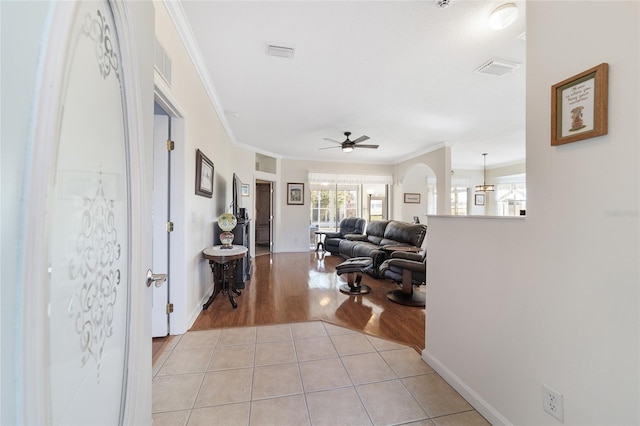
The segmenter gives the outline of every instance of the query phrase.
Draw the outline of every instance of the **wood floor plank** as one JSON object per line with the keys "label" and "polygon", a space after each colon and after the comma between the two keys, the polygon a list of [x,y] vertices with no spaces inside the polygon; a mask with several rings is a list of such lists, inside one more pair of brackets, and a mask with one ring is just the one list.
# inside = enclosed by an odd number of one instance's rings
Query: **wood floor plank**
{"label": "wood floor plank", "polygon": [[386,293],[399,287],[388,280],[376,279],[364,273],[362,283],[372,287],[371,293],[360,296],[349,296],[340,292],[339,287],[346,283],[345,278],[336,276],[335,266],[343,261],[342,257],[312,253],[281,253],[261,255],[254,258],[253,275],[240,296],[236,297],[238,308],[233,309],[227,298],[219,294],[209,308],[199,315],[191,330],[310,321],[319,320],[407,344],[419,350],[425,349],[425,309],[400,305],[386,299]]}

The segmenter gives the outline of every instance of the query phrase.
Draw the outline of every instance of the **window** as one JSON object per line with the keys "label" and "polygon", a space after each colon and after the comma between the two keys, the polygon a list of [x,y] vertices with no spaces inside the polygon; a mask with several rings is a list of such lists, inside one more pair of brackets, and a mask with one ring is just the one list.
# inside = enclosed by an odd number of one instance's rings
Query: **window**
{"label": "window", "polygon": [[468,187],[457,186],[452,188],[451,193],[451,215],[467,215],[468,209]]}
{"label": "window", "polygon": [[501,183],[496,186],[496,196],[498,208],[498,215],[505,216],[519,216],[521,210],[526,210],[526,183]]}
{"label": "window", "polygon": [[[387,208],[388,186],[394,182],[391,176],[331,174],[309,172],[310,192],[310,246],[315,248],[315,231],[322,231],[330,232],[338,230],[340,222],[345,218],[360,217],[369,220],[370,210],[375,208],[374,217],[388,218]],[[376,201],[371,208],[370,201]]]}

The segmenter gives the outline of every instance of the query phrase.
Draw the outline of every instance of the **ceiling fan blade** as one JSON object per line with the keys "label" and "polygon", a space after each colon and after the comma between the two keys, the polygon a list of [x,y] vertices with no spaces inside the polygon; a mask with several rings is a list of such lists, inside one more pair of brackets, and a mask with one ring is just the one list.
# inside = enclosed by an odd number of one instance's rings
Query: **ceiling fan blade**
{"label": "ceiling fan blade", "polygon": [[329,147],[326,147],[318,148],[318,150],[332,149],[335,148],[341,148],[341,146],[333,146]]}
{"label": "ceiling fan blade", "polygon": [[336,140],[329,138],[324,138],[322,139],[330,142],[333,142],[338,144],[342,144],[344,142],[340,142]]}
{"label": "ceiling fan blade", "polygon": [[354,140],[353,143],[357,143],[356,144],[367,140],[371,138],[366,135],[362,135],[362,136]]}
{"label": "ceiling fan blade", "polygon": [[356,148],[365,148],[376,149],[380,146],[378,145],[356,145]]}

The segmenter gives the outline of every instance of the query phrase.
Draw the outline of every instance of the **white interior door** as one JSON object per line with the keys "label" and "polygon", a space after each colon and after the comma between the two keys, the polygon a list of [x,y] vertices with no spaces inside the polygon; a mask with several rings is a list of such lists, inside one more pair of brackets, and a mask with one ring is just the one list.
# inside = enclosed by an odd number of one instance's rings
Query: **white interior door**
{"label": "white interior door", "polygon": [[40,350],[25,350],[25,424],[100,425],[150,421],[150,304],[140,303],[147,293],[144,272],[151,234],[144,222],[152,215],[143,184],[145,169],[152,162],[145,156],[139,100],[133,68],[134,61],[129,38],[122,49],[119,28],[130,37],[122,3],[92,1],[55,3],[49,50],[43,50],[43,86],[35,128],[35,146],[43,149],[34,153],[29,199],[38,200],[37,190],[48,189],[39,196],[46,208],[28,208],[26,247],[33,255],[33,262],[25,276],[25,300],[32,298],[35,307],[25,328],[25,346]]}
{"label": "white interior door", "polygon": [[[152,262],[154,271],[169,272],[169,239],[171,234],[167,230],[167,224],[170,220],[169,215],[169,157],[170,153],[167,149],[167,142],[170,138],[169,116],[164,115],[154,115],[154,144],[153,189],[153,204],[152,208],[153,222],[153,247],[152,251],[153,257]],[[152,291],[152,337],[163,337],[169,335],[169,316],[167,309],[169,301],[171,274],[168,274],[166,283],[158,287],[154,285]]]}

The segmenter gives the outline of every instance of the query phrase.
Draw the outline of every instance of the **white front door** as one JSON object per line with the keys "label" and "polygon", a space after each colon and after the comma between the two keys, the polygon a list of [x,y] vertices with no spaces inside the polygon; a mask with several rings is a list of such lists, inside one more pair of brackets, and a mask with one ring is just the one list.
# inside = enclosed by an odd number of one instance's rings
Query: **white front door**
{"label": "white front door", "polygon": [[[43,92],[39,100],[39,120],[35,125],[35,146],[45,150],[32,155],[35,166],[30,181],[47,189],[42,195],[45,209],[31,209],[28,220],[27,247],[34,253],[33,278],[25,290],[25,299],[32,298],[36,304],[35,323],[25,326],[25,389],[34,399],[25,398],[25,423],[78,425],[101,424],[113,425],[150,420],[151,377],[150,372],[150,293],[145,282],[145,271],[149,266],[150,228],[145,223],[151,216],[149,196],[144,193],[143,177],[151,159],[145,153],[135,75],[124,5],[119,3],[87,1],[70,3],[60,2],[55,11],[49,51],[44,52]],[[30,342],[44,349],[38,354],[29,353]],[[29,197],[37,197],[33,185]]]}
{"label": "white front door", "polygon": [[[170,153],[167,148],[167,142],[170,138],[170,118],[166,115],[154,115],[153,152],[154,156],[153,173],[153,202],[152,206],[153,226],[153,237],[152,262],[154,271],[169,272],[169,244],[170,232],[166,227],[170,220],[169,213],[169,157]],[[168,309],[171,278],[171,274],[168,274],[166,283],[157,287],[152,285],[152,337],[166,337],[169,333],[169,313]]]}

